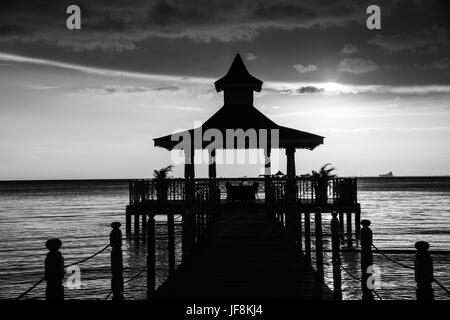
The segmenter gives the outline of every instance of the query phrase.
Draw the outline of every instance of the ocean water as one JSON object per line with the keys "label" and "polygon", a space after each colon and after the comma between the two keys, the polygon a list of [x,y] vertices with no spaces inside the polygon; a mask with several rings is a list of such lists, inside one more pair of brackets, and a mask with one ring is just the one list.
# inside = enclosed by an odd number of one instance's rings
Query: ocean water
{"label": "ocean water", "polygon": [[[109,242],[110,222],[118,221],[125,225],[125,207],[128,201],[128,182],[124,180],[108,180],[88,181],[75,181],[0,182],[0,299],[14,299],[36,282],[43,276],[43,264],[46,254],[45,241],[51,237],[59,237],[63,243],[61,250],[67,264],[83,259],[103,248]],[[450,252],[450,177],[401,177],[397,178],[358,178],[358,199],[362,208],[362,219],[371,219],[375,244],[379,249],[414,249],[415,241],[424,240],[431,244],[431,250]],[[81,289],[65,289],[66,299],[106,299],[110,290],[109,248],[92,259],[80,265],[81,277]],[[415,285],[413,271],[400,266],[375,253],[373,262],[379,266],[381,273],[380,282],[381,288],[376,290],[382,299],[415,299]],[[145,240],[140,239],[124,240],[124,279],[128,280],[137,275],[135,279],[125,284],[125,299],[145,299],[146,282],[144,269],[146,262]],[[342,254],[342,265],[349,273],[342,271],[344,299],[360,299],[360,284],[354,278],[360,276],[359,253],[349,252]],[[450,254],[434,253],[435,278],[450,289],[450,274],[447,269],[450,261]],[[160,235],[157,239],[158,283],[164,280],[167,275],[166,237]],[[41,283],[24,298],[31,299],[43,299],[45,294],[45,284]],[[388,255],[406,265],[413,266],[413,253],[396,254]],[[327,284],[332,285],[332,271],[328,252],[325,261],[325,275]],[[179,217],[176,217],[177,257],[181,251]],[[449,299],[448,295],[438,287],[434,285],[436,299]],[[165,221],[159,220],[156,226],[162,235],[165,231]],[[324,228],[324,247],[329,248],[329,238]],[[323,224],[328,225],[330,216],[323,216]]]}

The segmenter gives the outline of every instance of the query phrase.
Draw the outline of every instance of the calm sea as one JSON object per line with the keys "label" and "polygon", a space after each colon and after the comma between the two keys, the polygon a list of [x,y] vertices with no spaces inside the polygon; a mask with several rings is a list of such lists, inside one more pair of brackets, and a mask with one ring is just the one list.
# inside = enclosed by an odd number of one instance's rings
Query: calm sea
{"label": "calm sea", "polygon": [[[124,180],[100,180],[96,181],[58,181],[0,182],[0,299],[15,298],[43,276],[43,262],[46,254],[45,241],[51,237],[59,237],[63,242],[62,252],[67,264],[83,259],[107,245],[111,222],[119,221],[124,225],[124,213],[128,198],[128,182]],[[385,249],[414,249],[414,243],[420,239],[430,242],[432,250],[450,250],[450,177],[401,177],[395,178],[358,178],[358,195],[362,208],[362,218],[371,219],[375,246]],[[65,290],[66,298],[81,299],[105,299],[109,292],[110,282],[109,249],[81,265],[81,289]],[[412,299],[416,296],[413,270],[400,267],[375,253],[374,261],[381,269],[381,288],[377,291],[383,299]],[[145,242],[140,240],[125,240],[124,245],[124,279],[129,279],[140,272],[145,266],[146,260]],[[450,274],[447,269],[450,259],[450,254],[434,254],[435,275],[446,287],[450,288]],[[134,280],[125,284],[125,299],[145,299],[145,272]],[[360,297],[359,282],[343,271],[343,290],[345,299],[356,299]],[[167,276],[167,258],[164,254],[165,238],[161,237],[157,239],[159,265],[157,274],[160,282]],[[360,277],[358,253],[344,253],[342,259],[344,267],[354,276]],[[413,266],[413,254],[390,254],[391,257],[407,265]],[[26,298],[44,298],[44,284],[41,283]],[[326,258],[326,282],[331,286],[333,281],[329,262]],[[447,295],[435,285],[436,299],[448,299]],[[158,226],[162,231],[165,225],[164,221],[159,221]],[[324,217],[324,223],[329,224],[329,217]],[[330,247],[327,239],[324,248]],[[180,252],[179,242],[176,251]]]}

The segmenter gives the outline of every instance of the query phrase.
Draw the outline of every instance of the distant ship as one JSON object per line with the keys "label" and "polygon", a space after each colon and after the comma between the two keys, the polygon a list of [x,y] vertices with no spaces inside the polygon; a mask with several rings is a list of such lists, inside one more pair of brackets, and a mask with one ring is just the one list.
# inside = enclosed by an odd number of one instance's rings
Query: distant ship
{"label": "distant ship", "polygon": [[380,174],[379,177],[393,177],[393,174],[391,170],[390,172],[389,172],[385,174]]}

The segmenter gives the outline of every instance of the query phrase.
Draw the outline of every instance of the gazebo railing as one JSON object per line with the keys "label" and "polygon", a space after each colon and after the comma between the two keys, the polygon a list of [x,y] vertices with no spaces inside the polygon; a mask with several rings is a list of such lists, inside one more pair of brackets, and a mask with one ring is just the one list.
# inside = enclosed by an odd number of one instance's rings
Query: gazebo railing
{"label": "gazebo railing", "polygon": [[[329,179],[320,183],[312,178],[302,177],[295,178],[296,196],[297,202],[301,204],[333,205],[346,204],[352,204],[357,203],[357,178],[335,178]],[[137,179],[129,181],[130,204],[144,203],[150,201],[186,201],[186,180],[181,178],[160,180],[153,179]],[[266,182],[265,178],[218,178],[214,179],[202,178],[191,179],[194,186],[194,198],[198,200],[207,200],[213,197],[220,197],[221,200],[227,199],[227,189],[226,184],[228,183],[232,186],[255,186],[256,199],[265,199],[266,189]],[[270,177],[270,183],[272,198],[275,202],[284,202],[286,199],[286,185],[287,179],[284,177]]]}

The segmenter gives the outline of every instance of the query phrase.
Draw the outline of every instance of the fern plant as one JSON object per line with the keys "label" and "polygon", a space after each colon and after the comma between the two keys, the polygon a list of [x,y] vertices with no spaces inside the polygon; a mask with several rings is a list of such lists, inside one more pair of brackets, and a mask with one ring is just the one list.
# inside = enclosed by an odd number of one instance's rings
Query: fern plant
{"label": "fern plant", "polygon": [[173,165],[169,165],[169,166],[161,168],[161,169],[153,171],[153,175],[155,179],[164,179],[168,178],[170,172],[171,173],[172,171],[174,166]]}

